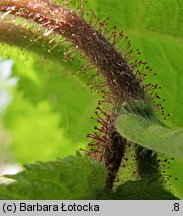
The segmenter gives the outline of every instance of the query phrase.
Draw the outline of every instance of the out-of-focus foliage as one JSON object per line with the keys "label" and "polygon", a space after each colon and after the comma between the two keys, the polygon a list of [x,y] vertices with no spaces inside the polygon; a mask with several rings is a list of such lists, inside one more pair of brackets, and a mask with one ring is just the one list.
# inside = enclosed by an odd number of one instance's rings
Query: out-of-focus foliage
{"label": "out-of-focus foliage", "polygon": [[[90,118],[94,112],[97,102],[97,98],[91,95],[82,80],[73,77],[72,72],[73,69],[71,64],[70,71],[65,71],[63,66],[41,58],[31,53],[25,53],[22,55],[18,49],[15,48],[11,53],[11,58],[15,59],[15,63],[13,71],[19,79],[16,89],[13,94],[14,99],[13,101],[6,111],[6,114],[4,118],[4,123],[11,136],[11,148],[10,150],[14,156],[14,159],[20,162],[29,162],[37,160],[47,160],[72,154],[81,147],[86,147],[86,133],[92,130],[93,124],[94,123]],[[9,48],[3,46],[2,53],[6,54],[10,52]]]}

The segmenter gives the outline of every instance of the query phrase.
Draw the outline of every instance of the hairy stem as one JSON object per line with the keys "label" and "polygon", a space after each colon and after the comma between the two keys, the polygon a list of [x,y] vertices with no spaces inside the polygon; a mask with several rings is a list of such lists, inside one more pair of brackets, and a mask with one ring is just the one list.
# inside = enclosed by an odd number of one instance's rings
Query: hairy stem
{"label": "hairy stem", "polygon": [[[47,42],[46,43],[46,38],[41,38],[40,40],[36,40],[32,43],[30,43],[30,41],[33,37],[38,38],[38,35],[34,32],[29,31],[17,26],[12,25],[11,23],[1,22],[0,23],[0,42],[6,43],[10,45],[13,45],[19,47],[23,50],[26,48],[29,43],[28,50],[28,51],[35,52],[36,54],[45,56],[54,61],[60,61],[58,60],[58,56],[59,54],[61,58],[61,51],[60,53],[59,49],[54,49],[54,52],[48,52],[48,46],[46,46]],[[44,44],[44,47],[41,45]]]}
{"label": "hairy stem", "polygon": [[[115,180],[116,176],[117,173],[121,164],[121,161],[124,156],[125,152],[126,144],[127,140],[121,136],[118,132],[114,130],[112,134],[112,140],[111,149],[107,151],[106,151],[105,155],[106,161],[106,166],[108,169],[108,176],[106,180],[106,187],[109,191],[112,189],[114,180]],[[112,152],[112,156],[111,154]]]}
{"label": "hairy stem", "polygon": [[122,101],[126,100],[130,97],[136,97],[134,98],[144,97],[144,93],[143,90],[130,69],[126,61],[122,57],[120,52],[117,52],[113,45],[108,42],[103,36],[88,23],[77,15],[74,11],[71,11],[64,9],[58,5],[51,4],[51,1],[27,0],[0,0],[0,11],[9,13],[28,19],[37,23],[53,31],[58,33],[74,44],[76,48],[81,50],[91,62],[99,68],[101,72],[107,81],[108,85],[112,91],[115,96]]}
{"label": "hairy stem", "polygon": [[[98,69],[105,79],[108,87],[112,94],[112,113],[114,113],[114,120],[108,131],[110,137],[111,143],[104,153],[105,163],[108,170],[108,177],[106,181],[106,185],[108,189],[111,189],[123,156],[125,152],[125,148],[127,140],[118,133],[115,128],[115,118],[118,114],[122,103],[130,101],[132,99],[139,99],[144,100],[145,98],[144,88],[141,86],[140,82],[133,73],[133,69],[131,69],[128,63],[121,53],[115,49],[114,45],[107,40],[101,33],[100,31],[95,29],[90,23],[79,17],[75,11],[73,11],[54,3],[50,0],[0,0],[0,11],[4,12],[4,16],[7,14],[12,14],[16,16],[24,18],[28,20],[28,22],[33,22],[39,24],[41,27],[46,28],[51,32],[55,32],[64,37],[66,41],[73,43],[75,48],[83,52],[90,63]],[[3,41],[11,43],[11,34],[16,38],[17,34],[19,34],[19,28],[15,27],[12,27],[12,32],[7,34],[9,41],[6,37],[0,36],[1,41]],[[18,38],[15,43],[19,44],[24,42],[25,38]],[[5,25],[0,25],[0,34],[3,28],[9,28]],[[28,33],[23,31],[24,35]]]}

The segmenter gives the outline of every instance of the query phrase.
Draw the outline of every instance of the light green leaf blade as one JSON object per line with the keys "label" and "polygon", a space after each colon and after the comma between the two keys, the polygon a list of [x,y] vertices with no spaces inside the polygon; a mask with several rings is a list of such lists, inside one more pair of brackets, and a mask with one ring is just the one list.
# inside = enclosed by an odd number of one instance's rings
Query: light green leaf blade
{"label": "light green leaf blade", "polygon": [[118,120],[117,127],[120,133],[126,138],[130,141],[143,146],[154,151],[167,154],[169,156],[183,159],[183,128],[176,128],[172,129],[162,125],[157,122],[156,121],[152,122],[148,119],[144,118],[143,116],[139,116],[132,113],[127,113],[121,115]]}

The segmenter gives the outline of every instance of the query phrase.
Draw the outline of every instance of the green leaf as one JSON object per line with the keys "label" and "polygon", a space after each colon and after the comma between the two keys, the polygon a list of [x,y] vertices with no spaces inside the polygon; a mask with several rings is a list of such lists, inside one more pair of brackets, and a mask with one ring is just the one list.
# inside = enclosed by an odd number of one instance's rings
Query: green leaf
{"label": "green leaf", "polygon": [[114,199],[123,200],[177,200],[178,198],[176,197],[170,192],[164,189],[158,182],[154,181],[155,182],[148,180],[140,180],[138,181],[129,181],[119,186],[113,196]]}
{"label": "green leaf", "polygon": [[[169,183],[170,185],[171,183],[171,187],[174,192],[174,194],[180,198],[182,201],[183,197],[183,172],[181,172],[183,165],[183,160],[174,160],[170,165],[170,169],[169,169],[165,172],[169,175],[173,176],[175,178],[170,178]],[[174,179],[176,178],[177,180]]]}
{"label": "green leaf", "polygon": [[16,199],[20,200],[25,199],[41,199],[39,200],[52,199],[98,199],[104,187],[106,175],[106,172],[103,166],[82,156],[79,153],[75,156],[70,156],[66,158],[48,162],[37,162],[33,164],[28,164],[24,166],[25,170],[15,175],[7,176],[7,177],[16,181],[7,185],[0,185],[0,199]]}
{"label": "green leaf", "polygon": [[149,105],[139,101],[134,103],[134,102],[130,104],[129,112],[125,112],[120,116],[118,120],[117,127],[120,133],[126,138],[130,141],[143,146],[149,149],[153,150],[157,152],[164,153],[172,157],[179,158],[183,159],[183,128],[170,128],[160,121],[155,117],[154,112]]}

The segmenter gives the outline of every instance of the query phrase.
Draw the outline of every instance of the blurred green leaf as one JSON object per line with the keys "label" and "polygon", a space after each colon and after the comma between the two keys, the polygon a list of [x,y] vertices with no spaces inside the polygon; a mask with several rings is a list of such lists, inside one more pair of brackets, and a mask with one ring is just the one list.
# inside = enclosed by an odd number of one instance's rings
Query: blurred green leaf
{"label": "blurred green leaf", "polygon": [[[78,149],[86,146],[86,134],[92,130],[94,122],[89,118],[93,115],[98,98],[93,94],[92,96],[81,79],[72,76],[72,71],[64,71],[63,66],[43,59],[31,53],[26,53],[20,54],[18,50],[15,47],[12,53],[13,59],[16,59],[13,71],[19,79],[16,91],[14,91],[14,100],[7,110],[4,122],[12,138],[12,146],[11,150],[14,157],[18,162],[31,162],[35,160],[47,160],[67,155],[72,154]],[[10,52],[10,50],[6,50],[4,53]]]}
{"label": "blurred green leaf", "polygon": [[59,113],[52,112],[51,108],[47,101],[42,101],[34,105],[27,100],[16,94],[16,107],[10,107],[9,110],[10,114],[8,117],[8,127],[11,132],[13,143],[12,150],[14,153],[17,161],[22,162],[32,162],[36,159],[43,160],[43,161],[72,154],[74,154],[77,149],[78,149],[85,144],[81,142],[72,143],[71,139],[65,135],[65,130],[59,126],[60,122],[59,123],[60,117]]}

